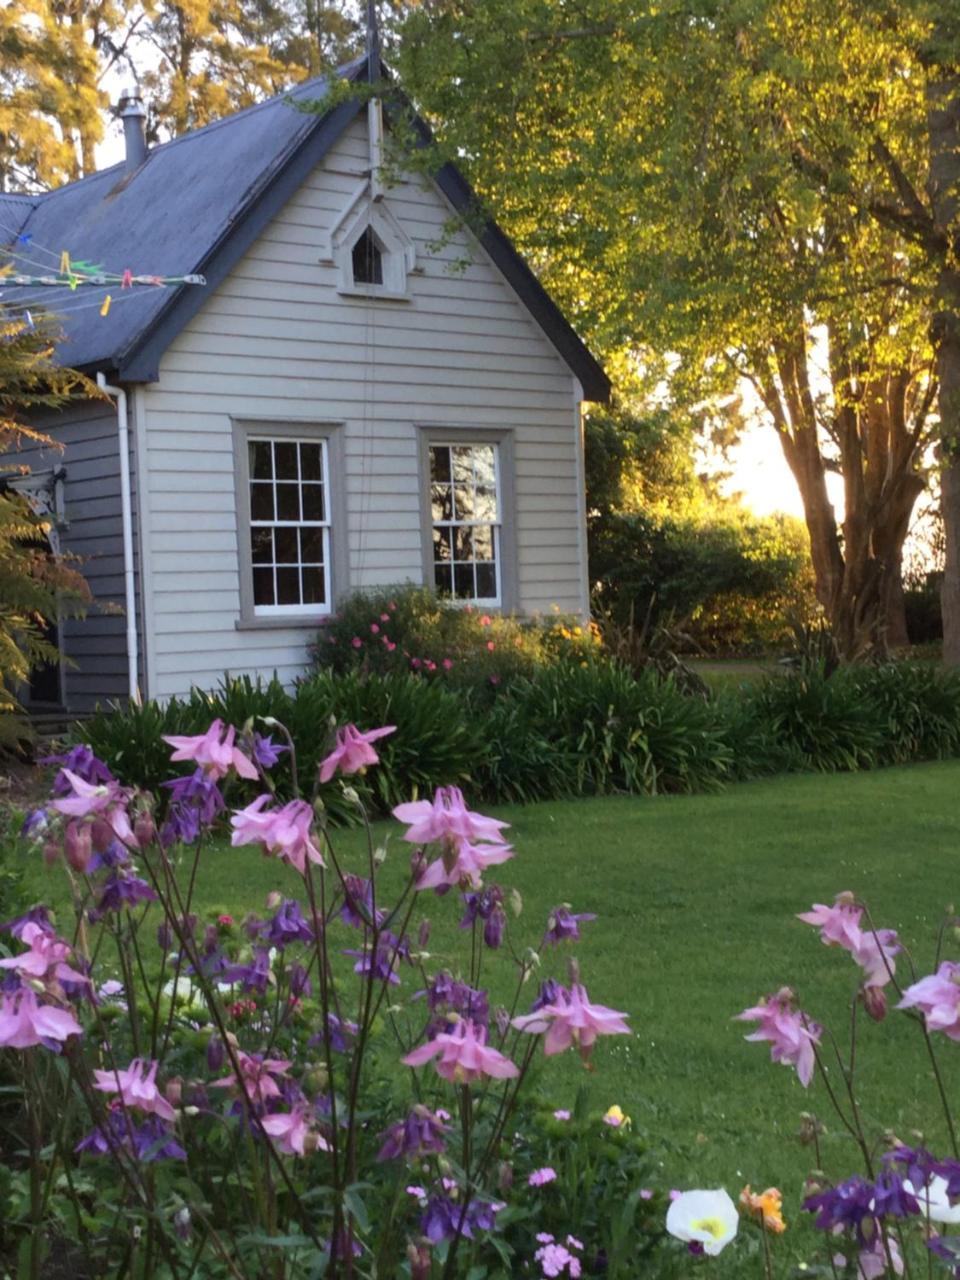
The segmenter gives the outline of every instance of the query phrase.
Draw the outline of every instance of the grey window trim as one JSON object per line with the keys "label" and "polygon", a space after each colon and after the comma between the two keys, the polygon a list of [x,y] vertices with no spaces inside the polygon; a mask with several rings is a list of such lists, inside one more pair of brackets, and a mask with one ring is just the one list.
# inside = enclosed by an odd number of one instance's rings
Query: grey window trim
{"label": "grey window trim", "polygon": [[495,444],[498,450],[500,512],[500,606],[490,608],[490,612],[510,613],[519,610],[518,560],[517,555],[514,432],[512,428],[485,428],[445,423],[417,423],[420,489],[422,565],[423,583],[433,586],[432,508],[430,498],[430,445],[454,442],[462,444]]}
{"label": "grey window trim", "polygon": [[[344,448],[342,422],[290,419],[273,420],[268,418],[246,419],[232,418],[240,600],[240,613],[234,624],[238,630],[316,629],[319,621],[334,611],[336,604],[348,591],[348,542]],[[317,611],[315,615],[292,614],[288,617],[281,615],[257,616],[254,609],[252,568],[249,540],[250,514],[249,459],[248,443],[250,438],[263,435],[278,438],[326,441],[329,477],[330,530],[329,613]]]}

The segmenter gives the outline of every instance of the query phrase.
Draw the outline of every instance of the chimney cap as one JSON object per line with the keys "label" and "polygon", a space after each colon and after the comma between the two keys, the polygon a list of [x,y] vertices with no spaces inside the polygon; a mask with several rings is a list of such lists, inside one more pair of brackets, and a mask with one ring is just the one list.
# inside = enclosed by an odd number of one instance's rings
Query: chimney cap
{"label": "chimney cap", "polygon": [[146,111],[141,96],[139,88],[135,86],[130,86],[121,92],[119,100],[120,113],[122,117],[133,116],[146,116]]}

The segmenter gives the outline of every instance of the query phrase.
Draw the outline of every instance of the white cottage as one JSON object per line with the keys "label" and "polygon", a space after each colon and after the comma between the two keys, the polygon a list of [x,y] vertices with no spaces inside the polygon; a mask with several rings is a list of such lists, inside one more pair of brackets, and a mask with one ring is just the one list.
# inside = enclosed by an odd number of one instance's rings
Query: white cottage
{"label": "white cottage", "polygon": [[[355,98],[306,114],[289,100],[323,102],[330,84],[314,79],[295,90],[148,151],[144,142],[141,104],[131,95],[124,105],[127,162],[39,197],[0,196],[0,228],[18,273],[57,272],[62,252],[110,274],[203,275],[206,284],[45,291],[66,329],[60,359],[97,377],[110,397],[38,423],[64,446],[62,454],[26,453],[34,501],[55,510],[59,543],[80,555],[101,610],[61,628],[60,644],[69,662],[37,676],[32,701],[81,713],[107,698],[135,693],[160,698],[214,685],[225,670],[291,679],[303,670],[318,625],[346,592],[404,582],[427,583],[460,601],[527,614],[558,607],[582,615],[588,610],[581,406],[608,398],[608,379],[502,232],[490,222],[444,234],[475,202],[463,175],[448,165],[431,180],[410,176],[385,186],[380,170],[382,106]],[[373,53],[339,70],[350,83],[384,72]]]}

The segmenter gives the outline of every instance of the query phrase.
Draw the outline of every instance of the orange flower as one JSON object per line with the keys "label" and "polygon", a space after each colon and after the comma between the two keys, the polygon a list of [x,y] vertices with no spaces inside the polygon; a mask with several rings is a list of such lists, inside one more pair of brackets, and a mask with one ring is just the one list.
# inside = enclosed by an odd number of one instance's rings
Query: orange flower
{"label": "orange flower", "polygon": [[759,1194],[753,1194],[749,1184],[744,1187],[739,1198],[741,1206],[750,1216],[761,1219],[764,1230],[780,1235],[787,1228],[782,1215],[782,1196],[777,1188],[769,1188]]}

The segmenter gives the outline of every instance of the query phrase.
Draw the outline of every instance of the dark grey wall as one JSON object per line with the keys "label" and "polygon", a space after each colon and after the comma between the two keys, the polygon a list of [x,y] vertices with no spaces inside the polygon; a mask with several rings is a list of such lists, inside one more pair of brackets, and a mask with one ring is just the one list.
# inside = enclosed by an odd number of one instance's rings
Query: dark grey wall
{"label": "dark grey wall", "polygon": [[[94,603],[84,619],[67,619],[62,627],[62,648],[68,660],[64,675],[65,704],[69,713],[83,713],[108,700],[127,696],[126,620],[123,612],[124,592],[119,450],[116,409],[112,403],[91,402],[36,419],[34,425],[63,446],[62,450],[25,449],[3,460],[27,464],[32,470],[64,469],[65,528],[61,534],[63,548],[83,558],[79,566],[93,593]],[[136,566],[136,472],[131,446],[131,479],[134,491],[134,541]]]}

